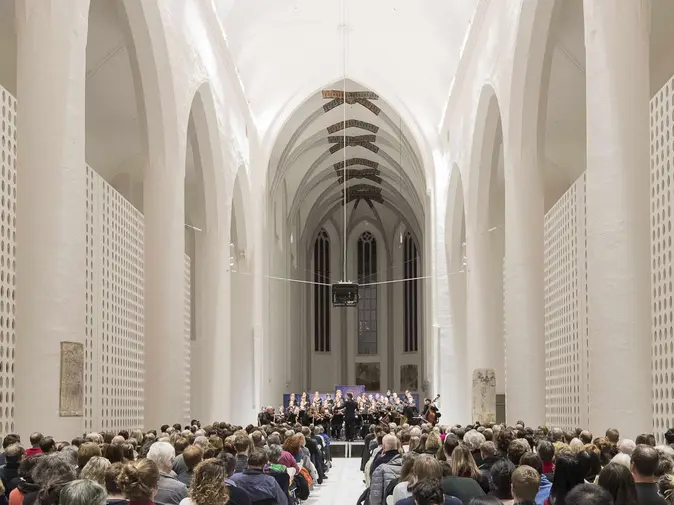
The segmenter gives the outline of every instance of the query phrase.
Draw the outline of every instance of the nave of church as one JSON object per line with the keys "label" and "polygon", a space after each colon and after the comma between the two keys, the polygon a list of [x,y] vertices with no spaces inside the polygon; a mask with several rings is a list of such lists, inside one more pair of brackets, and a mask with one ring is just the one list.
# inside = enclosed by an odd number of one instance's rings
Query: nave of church
{"label": "nave of church", "polygon": [[[253,425],[268,406],[288,408],[290,395],[317,394],[321,401],[301,409],[304,419],[344,413],[327,396],[352,390],[360,421],[372,421],[372,408],[397,414],[414,404],[408,423],[421,416],[425,398],[434,399],[444,425],[475,423],[619,430],[631,437],[652,432],[659,443],[674,422],[674,317],[672,255],[674,112],[674,5],[664,0],[431,0],[420,3],[401,0],[282,0],[0,0],[0,434],[45,432],[61,441],[98,431],[157,430],[165,423]],[[349,304],[335,297],[338,288],[349,289]]]}

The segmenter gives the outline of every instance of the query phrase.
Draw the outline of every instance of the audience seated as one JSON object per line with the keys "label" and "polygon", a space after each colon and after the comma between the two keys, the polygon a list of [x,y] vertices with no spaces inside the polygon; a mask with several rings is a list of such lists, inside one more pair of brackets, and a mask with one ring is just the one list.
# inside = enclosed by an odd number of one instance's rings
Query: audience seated
{"label": "audience seated", "polygon": [[236,485],[244,490],[250,498],[252,503],[261,502],[270,505],[287,505],[287,497],[275,479],[269,475],[262,472],[269,461],[264,450],[256,449],[249,454],[247,467],[243,472],[234,474],[232,479]]}
{"label": "audience seated", "polygon": [[181,501],[179,505],[226,505],[229,500],[229,495],[225,481],[227,475],[224,462],[221,460],[213,458],[199,462],[193,470],[192,484],[189,489],[189,496]]}
{"label": "audience seated", "polygon": [[[375,459],[370,469],[371,473],[371,482],[369,496],[369,505],[382,505],[385,501],[387,488],[389,484],[400,477],[402,466],[402,455],[399,450],[399,443],[397,437],[391,434],[387,434],[382,439],[382,452]],[[434,460],[429,455],[427,460]],[[438,480],[441,476],[441,469],[438,478]]]}
{"label": "audience seated", "polygon": [[525,505],[534,505],[536,497],[539,491],[540,483],[540,473],[532,467],[525,465],[521,465],[514,470],[511,477],[512,493],[514,503]]}
{"label": "audience seated", "polygon": [[157,505],[178,505],[183,499],[187,497],[187,489],[186,485],[178,480],[176,474],[172,469],[175,456],[175,451],[172,445],[168,442],[158,441],[151,446],[147,454],[147,458],[155,463],[159,471],[159,478],[158,489],[154,500]]}

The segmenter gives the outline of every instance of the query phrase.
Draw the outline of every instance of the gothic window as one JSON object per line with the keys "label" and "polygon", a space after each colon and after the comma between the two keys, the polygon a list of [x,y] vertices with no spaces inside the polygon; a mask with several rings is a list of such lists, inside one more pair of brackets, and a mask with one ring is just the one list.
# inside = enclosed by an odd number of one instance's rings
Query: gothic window
{"label": "gothic window", "polygon": [[418,316],[419,276],[419,256],[415,241],[408,231],[404,237],[404,251],[403,258],[404,266],[403,270],[404,274],[404,312],[404,352],[418,352],[419,320]]}
{"label": "gothic window", "polygon": [[316,352],[330,352],[330,305],[331,301],[330,280],[330,245],[329,238],[325,229],[321,229],[315,241],[314,248],[314,262],[313,266],[314,270],[314,293],[314,348]]}
{"label": "gothic window", "polygon": [[357,259],[357,269],[358,281],[361,285],[360,290],[358,310],[358,354],[368,355],[377,353],[377,285],[363,285],[377,282],[377,245],[374,236],[369,232],[364,232],[358,240]]}

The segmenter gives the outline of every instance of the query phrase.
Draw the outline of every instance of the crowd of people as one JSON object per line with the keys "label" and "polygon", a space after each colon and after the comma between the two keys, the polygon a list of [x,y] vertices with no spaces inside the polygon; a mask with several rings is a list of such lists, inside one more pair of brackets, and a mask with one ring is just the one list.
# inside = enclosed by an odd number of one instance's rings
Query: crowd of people
{"label": "crowd of people", "polygon": [[513,428],[502,425],[446,426],[440,427],[427,424],[420,426],[372,426],[365,442],[361,463],[366,489],[358,500],[358,505],[666,505],[674,505],[674,429],[665,434],[666,444],[657,445],[653,434],[641,434],[634,440],[621,438],[617,429],[609,429],[603,436],[595,437],[590,431],[540,427],[535,429],[518,422]]}
{"label": "crowd of people", "polygon": [[328,437],[320,427],[268,427],[258,428],[250,425],[245,428],[224,423],[216,423],[202,427],[196,419],[190,426],[162,426],[160,430],[92,433],[65,442],[37,433],[31,435],[26,448],[17,434],[7,434],[2,441],[3,451],[0,455],[0,505],[288,505],[307,498],[314,487],[322,482],[331,466]]}
{"label": "crowd of people", "polygon": [[[308,498],[315,486],[323,484],[332,465],[330,439],[323,426],[283,423],[241,427],[219,422],[203,427],[196,420],[189,426],[162,426],[159,430],[92,433],[65,442],[37,433],[31,435],[25,448],[18,434],[5,435],[0,456],[0,505],[294,505]],[[634,440],[623,438],[614,428],[597,437],[585,429],[567,430],[504,425],[436,426],[426,422],[419,426],[389,422],[371,425],[365,438],[361,461],[365,490],[357,500],[359,505],[674,505],[674,429],[664,435],[667,444],[657,445],[654,434],[641,434]]]}

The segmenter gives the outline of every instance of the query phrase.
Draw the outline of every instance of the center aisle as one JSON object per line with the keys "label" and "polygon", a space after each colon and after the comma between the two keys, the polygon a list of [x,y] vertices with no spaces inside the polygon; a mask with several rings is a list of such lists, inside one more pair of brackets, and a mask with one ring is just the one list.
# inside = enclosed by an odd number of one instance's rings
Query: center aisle
{"label": "center aisle", "polygon": [[328,479],[323,482],[321,486],[315,486],[308,500],[302,503],[309,505],[355,505],[359,497],[365,488],[363,481],[363,475],[360,469],[361,458],[341,458],[337,459],[333,459],[333,466],[327,475]]}

